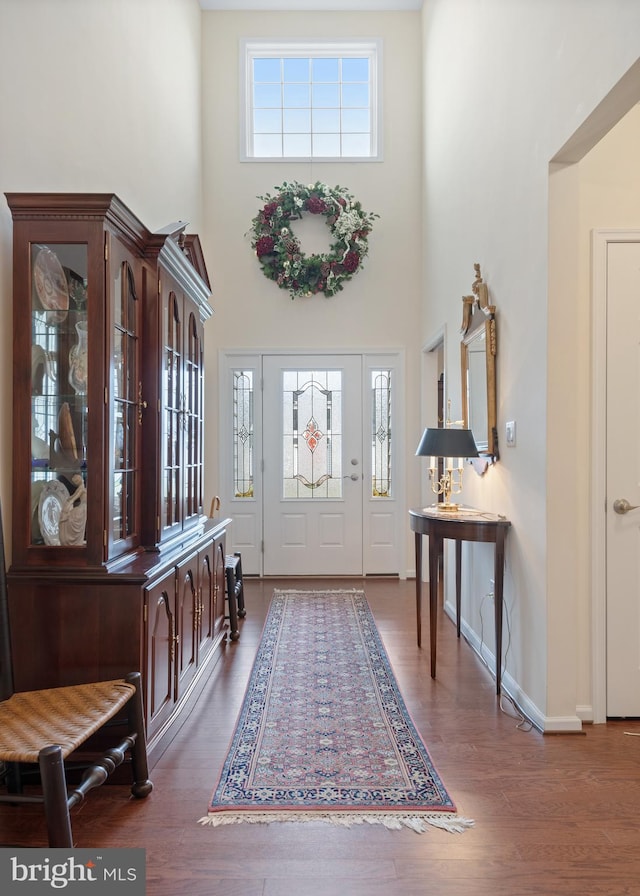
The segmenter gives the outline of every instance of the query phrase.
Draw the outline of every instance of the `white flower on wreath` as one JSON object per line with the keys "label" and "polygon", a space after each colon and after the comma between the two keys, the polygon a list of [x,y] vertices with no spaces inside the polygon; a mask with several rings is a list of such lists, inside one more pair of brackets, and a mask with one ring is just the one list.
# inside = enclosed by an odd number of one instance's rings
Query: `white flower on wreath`
{"label": "white flower on wreath", "polygon": [[362,224],[361,216],[355,211],[342,211],[335,223],[333,229],[335,234],[342,238],[348,237],[353,233],[359,230]]}

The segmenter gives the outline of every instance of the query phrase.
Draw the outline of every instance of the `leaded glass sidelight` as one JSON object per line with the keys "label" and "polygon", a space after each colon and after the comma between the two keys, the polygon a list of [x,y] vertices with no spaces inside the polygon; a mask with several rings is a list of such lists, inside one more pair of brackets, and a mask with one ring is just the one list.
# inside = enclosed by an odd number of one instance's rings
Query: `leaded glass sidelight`
{"label": "leaded glass sidelight", "polygon": [[250,370],[233,370],[233,460],[234,498],[254,498],[254,477],[253,473],[254,451],[254,372]]}
{"label": "leaded glass sidelight", "polygon": [[293,499],[342,498],[342,437],[343,433],[342,416],[342,372],[338,370],[310,371],[305,370],[283,371],[283,391],[282,395],[283,415],[283,497]]}
{"label": "leaded glass sidelight", "polygon": [[372,408],[372,423],[371,434],[372,456],[372,497],[391,497],[391,451],[392,447],[391,432],[391,370],[371,370]]}

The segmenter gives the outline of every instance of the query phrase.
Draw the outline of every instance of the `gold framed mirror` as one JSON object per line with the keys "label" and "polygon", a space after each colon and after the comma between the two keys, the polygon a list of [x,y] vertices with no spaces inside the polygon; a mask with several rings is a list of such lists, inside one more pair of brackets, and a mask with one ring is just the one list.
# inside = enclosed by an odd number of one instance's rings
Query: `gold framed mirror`
{"label": "gold framed mirror", "polygon": [[480,266],[477,262],[474,266],[475,275],[471,296],[463,296],[463,310],[461,352],[462,394],[462,410],[463,426],[472,430],[479,454],[494,461],[498,459],[496,371],[497,340],[495,306],[489,303],[488,289],[481,275]]}

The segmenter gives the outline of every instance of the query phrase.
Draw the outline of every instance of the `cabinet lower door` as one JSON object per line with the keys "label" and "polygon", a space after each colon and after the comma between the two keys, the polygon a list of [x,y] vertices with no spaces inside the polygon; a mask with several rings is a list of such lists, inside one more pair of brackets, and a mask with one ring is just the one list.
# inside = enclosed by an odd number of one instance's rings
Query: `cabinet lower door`
{"label": "cabinet lower door", "polygon": [[150,740],[169,718],[174,708],[176,697],[175,671],[176,667],[176,622],[174,610],[175,600],[175,573],[173,569],[162,580],[147,589],[145,596],[148,620],[146,706],[147,735]]}
{"label": "cabinet lower door", "polygon": [[214,544],[213,541],[198,551],[199,586],[200,604],[199,636],[198,651],[199,659],[201,663],[212,648],[216,631],[215,598],[215,561]]}
{"label": "cabinet lower door", "polygon": [[177,689],[176,698],[180,699],[186,691],[197,670],[200,621],[200,597],[198,583],[198,553],[194,552],[178,565],[176,571],[176,618],[177,626],[176,679]]}
{"label": "cabinet lower door", "polygon": [[214,569],[214,607],[215,629],[216,634],[220,633],[225,628],[226,622],[225,614],[226,610],[225,598],[226,592],[225,563],[225,533],[223,532],[213,541]]}
{"label": "cabinet lower door", "polygon": [[224,567],[225,553],[225,541],[224,533],[199,550],[198,555],[200,606],[198,656],[198,664],[202,663],[222,636],[225,623],[225,587],[226,583]]}

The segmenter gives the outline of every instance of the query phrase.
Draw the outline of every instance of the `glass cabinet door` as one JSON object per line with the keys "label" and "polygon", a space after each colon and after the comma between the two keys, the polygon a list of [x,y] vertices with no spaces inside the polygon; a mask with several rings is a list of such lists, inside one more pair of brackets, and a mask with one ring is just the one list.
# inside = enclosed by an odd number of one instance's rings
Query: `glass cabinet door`
{"label": "glass cabinet door", "polygon": [[202,441],[203,437],[203,349],[202,326],[182,294],[171,289],[167,291],[163,312],[162,385],[162,462],[161,538],[167,538],[199,522],[202,513],[203,499]]}
{"label": "glass cabinet door", "polygon": [[163,342],[162,365],[163,389],[162,403],[163,409],[162,484],[162,529],[165,535],[169,532],[181,528],[183,495],[181,486],[182,470],[182,434],[184,403],[182,344],[183,336],[182,313],[182,303],[172,289],[163,308]]}
{"label": "glass cabinet door", "polygon": [[31,305],[31,520],[30,544],[35,545],[82,547],[86,546],[87,499],[87,471],[91,462],[87,450],[89,354],[87,304],[88,284],[88,245],[84,243],[60,243],[32,243],[30,247]]}
{"label": "glass cabinet door", "polygon": [[110,557],[114,557],[139,544],[140,436],[146,404],[139,370],[140,304],[133,261],[118,244],[111,245],[113,288],[112,305],[113,309],[111,355],[112,384],[111,403],[111,479],[110,488]]}
{"label": "glass cabinet door", "polygon": [[185,522],[198,517],[202,510],[203,502],[203,460],[201,455],[203,440],[203,367],[201,335],[196,313],[190,312],[188,322],[187,341],[185,355],[185,424],[184,428],[185,442],[184,484],[185,500]]}

